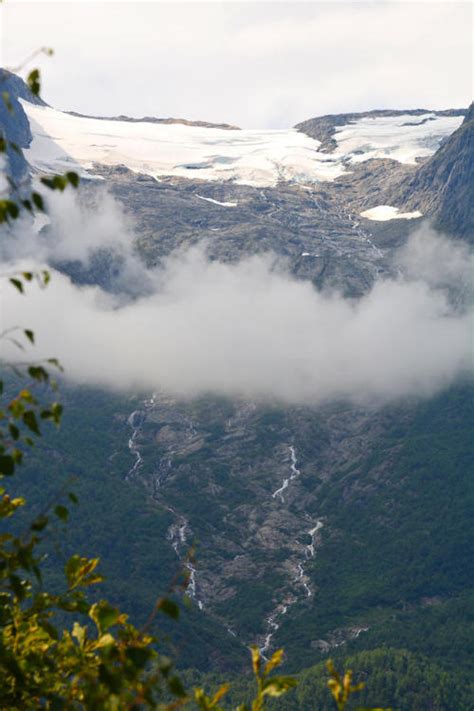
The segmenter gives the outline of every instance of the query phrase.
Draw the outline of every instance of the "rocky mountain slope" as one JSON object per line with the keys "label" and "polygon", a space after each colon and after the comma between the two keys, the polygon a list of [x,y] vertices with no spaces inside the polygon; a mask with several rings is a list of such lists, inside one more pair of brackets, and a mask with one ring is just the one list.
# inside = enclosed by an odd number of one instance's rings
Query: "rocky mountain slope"
{"label": "rocky mountain slope", "polygon": [[[296,665],[315,662],[338,649],[371,647],[402,638],[408,648],[423,636],[443,656],[452,642],[445,624],[442,640],[434,641],[429,628],[440,609],[446,610],[471,588],[466,569],[468,558],[468,472],[473,463],[469,451],[472,390],[466,385],[428,403],[414,399],[384,406],[333,403],[317,407],[301,407],[208,397],[183,402],[161,391],[111,400],[107,416],[112,434],[101,442],[99,460],[112,474],[121,513],[131,490],[143,492],[147,514],[158,524],[148,553],[150,587],[164,589],[170,570],[184,565],[190,576],[186,595],[192,603],[195,629],[201,630],[209,660],[187,660],[204,668],[223,666],[255,641],[266,655],[282,642]],[[209,259],[234,262],[250,254],[273,252],[297,278],[309,280],[318,288],[337,289],[353,299],[362,296],[382,276],[398,273],[392,253],[423,218],[373,220],[360,214],[379,206],[436,216],[442,225],[463,237],[472,235],[472,208],[467,197],[472,185],[472,108],[463,121],[463,111],[385,111],[311,119],[286,132],[230,131],[224,128],[81,118],[32,103],[19,91],[21,103],[14,135],[21,139],[31,175],[72,166],[83,174],[82,191],[93,199],[105,186],[133,218],[136,254],[151,267],[178,248],[204,242]],[[95,417],[92,395],[71,399],[76,410],[75,433],[57,455],[71,462],[79,457]],[[106,260],[98,259],[85,268],[77,261],[60,266],[76,280],[115,288]],[[110,537],[120,541],[133,566],[134,544],[122,530],[124,522],[110,514]],[[100,480],[87,484],[88,495],[102,497]],[[14,130],[2,113],[0,121],[6,132]],[[168,140],[176,152],[160,155]],[[196,559],[188,559],[187,550],[196,543]],[[452,496],[463,502],[453,515]],[[134,592],[140,599],[143,579]],[[124,587],[124,600],[134,598]],[[10,79],[9,91],[18,91]],[[146,133],[146,153],[141,142]]]}
{"label": "rocky mountain slope", "polygon": [[409,180],[405,181],[392,191],[389,198],[409,209],[419,209],[431,217],[435,226],[439,229],[471,241],[474,233],[474,202],[472,198],[472,187],[474,183],[474,105],[471,104],[462,124],[443,144],[433,157],[421,166]]}
{"label": "rocky mountain slope", "polygon": [[[45,105],[41,98],[34,96],[26,85],[19,77],[4,69],[0,69],[0,84],[2,95],[5,91],[8,97],[8,102],[1,100],[0,105],[0,125],[6,136],[21,149],[26,149],[32,141],[32,135],[27,117],[19,100],[25,99],[29,104],[43,106]],[[7,150],[8,162],[4,169],[19,185],[29,177],[29,167],[23,156],[9,146]]]}

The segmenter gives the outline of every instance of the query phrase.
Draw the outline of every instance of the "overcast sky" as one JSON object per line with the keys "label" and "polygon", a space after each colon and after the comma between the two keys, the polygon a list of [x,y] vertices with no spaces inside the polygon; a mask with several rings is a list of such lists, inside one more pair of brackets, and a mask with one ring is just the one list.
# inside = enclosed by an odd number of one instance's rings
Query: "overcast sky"
{"label": "overcast sky", "polygon": [[42,66],[44,98],[55,107],[98,115],[173,116],[233,123],[245,127],[287,127],[307,118],[328,113],[358,111],[374,108],[440,108],[468,106],[472,92],[472,5],[468,2],[293,2],[117,2],[55,2],[7,0],[1,9],[2,65],[14,68],[40,45],[53,46],[56,56],[37,60],[31,66]]}

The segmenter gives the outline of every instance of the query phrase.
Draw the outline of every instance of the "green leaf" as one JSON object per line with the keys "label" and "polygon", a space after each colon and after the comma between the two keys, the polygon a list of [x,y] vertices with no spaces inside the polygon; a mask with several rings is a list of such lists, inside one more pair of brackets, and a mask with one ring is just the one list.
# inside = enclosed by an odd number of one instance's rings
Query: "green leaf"
{"label": "green leaf", "polygon": [[77,187],[79,183],[79,177],[77,173],[71,171],[66,173],[66,176],[69,182],[73,187]]}
{"label": "green leaf", "polygon": [[20,433],[20,431],[18,427],[12,423],[10,423],[9,426],[9,430],[10,434],[15,441],[19,439]]}
{"label": "green leaf", "polygon": [[24,333],[25,335],[32,344],[34,344],[35,340],[33,331],[29,329],[24,329]]}
{"label": "green leaf", "polygon": [[15,464],[21,464],[23,458],[23,454],[21,450],[17,449],[13,449],[11,453],[12,459],[13,459]]}
{"label": "green leaf", "polygon": [[40,92],[40,73],[38,69],[33,69],[29,74],[27,78],[27,83],[30,90],[34,95],[38,96]]}
{"label": "green leaf", "polygon": [[57,368],[60,372],[64,372],[64,370],[61,364],[57,358],[51,358],[47,359],[48,364],[50,364]]}
{"label": "green leaf", "polygon": [[42,196],[37,192],[33,192],[31,196],[33,203],[38,210],[43,211],[44,211],[44,204]]}
{"label": "green leaf", "polygon": [[107,633],[102,635],[101,635],[99,639],[97,640],[95,644],[95,648],[100,648],[108,646],[113,645],[115,644],[115,640],[113,636],[111,634]]}
{"label": "green leaf", "polygon": [[105,684],[112,694],[119,694],[122,684],[122,676],[119,672],[114,674],[105,664],[99,664],[99,681],[104,684]]}
{"label": "green leaf", "polygon": [[43,409],[40,414],[41,418],[47,420],[51,420],[59,427],[61,419],[63,409],[61,403],[52,403],[49,409]]}
{"label": "green leaf", "polygon": [[41,366],[30,366],[28,369],[28,373],[31,377],[39,382],[47,382],[49,379],[49,375],[45,368]]}
{"label": "green leaf", "polygon": [[39,624],[48,634],[53,640],[57,640],[59,639],[59,635],[57,629],[51,623],[44,619],[40,619],[42,620],[39,620]]}
{"label": "green leaf", "polygon": [[22,418],[25,425],[35,434],[40,435],[40,430],[38,424],[37,418],[35,413],[33,410],[29,410],[24,412]]}
{"label": "green leaf", "polygon": [[172,601],[167,598],[163,598],[158,604],[158,608],[163,612],[170,617],[174,619],[178,619],[179,615],[179,608],[176,603]]}
{"label": "green leaf", "polygon": [[12,574],[9,577],[9,583],[12,590],[15,595],[20,601],[24,599],[26,594],[27,588],[28,586],[25,580],[23,580],[16,575]]}
{"label": "green leaf", "polygon": [[25,292],[24,291],[23,285],[21,281],[18,279],[14,278],[10,278],[9,280],[12,285],[21,293]]}
{"label": "green leaf", "polygon": [[7,476],[10,476],[14,474],[15,464],[14,466],[14,461],[12,457],[8,455],[0,455],[0,474]]}
{"label": "green leaf", "polygon": [[285,693],[290,689],[296,686],[297,682],[294,678],[287,676],[278,676],[266,680],[263,685],[263,695],[266,695],[274,697],[278,697]]}
{"label": "green leaf", "polygon": [[31,404],[35,404],[36,401],[30,390],[25,388],[26,389],[21,390],[19,394],[18,393],[18,398],[22,400]]}
{"label": "green leaf", "polygon": [[9,200],[2,200],[0,204],[1,204],[4,213],[4,217],[8,222],[9,218],[16,219],[19,214],[19,208],[16,202]]}
{"label": "green leaf", "polygon": [[178,676],[172,676],[168,681],[168,687],[171,693],[175,696],[182,698],[186,696],[186,693],[184,689],[183,685],[181,681]]}
{"label": "green leaf", "polygon": [[252,661],[252,666],[254,674],[258,674],[260,670],[261,666],[261,657],[259,648],[255,645],[250,645],[250,649]]}
{"label": "green leaf", "polygon": [[143,669],[152,655],[152,650],[147,647],[128,647],[125,652],[127,657],[137,669]]}
{"label": "green leaf", "polygon": [[78,499],[76,495],[72,492],[69,492],[68,495],[69,498],[73,503],[78,504]]}
{"label": "green leaf", "polygon": [[47,525],[49,520],[47,516],[43,515],[37,518],[30,526],[31,530],[39,532],[43,530]]}
{"label": "green leaf", "polygon": [[87,637],[87,626],[81,626],[78,622],[74,622],[72,632],[72,636],[78,640],[80,648],[81,646],[82,648]]}
{"label": "green leaf", "polygon": [[113,625],[124,621],[125,618],[121,614],[119,610],[105,601],[93,604],[88,614],[96,624],[100,633],[103,634]]}
{"label": "green leaf", "polygon": [[67,562],[65,568],[65,573],[70,589],[80,586],[88,586],[102,581],[103,577],[94,572],[99,562],[99,558],[91,559],[84,558],[74,554]]}
{"label": "green leaf", "polygon": [[273,669],[281,665],[283,660],[284,653],[283,649],[280,649],[275,652],[266,664],[264,670],[265,674],[269,674]]}
{"label": "green leaf", "polygon": [[55,175],[51,177],[43,177],[39,180],[47,187],[52,190],[57,190],[64,191],[68,184],[68,180],[66,176],[60,175]]}
{"label": "green leaf", "polygon": [[54,509],[54,511],[57,517],[64,521],[67,521],[69,515],[69,511],[68,510],[65,506],[61,505],[57,505]]}

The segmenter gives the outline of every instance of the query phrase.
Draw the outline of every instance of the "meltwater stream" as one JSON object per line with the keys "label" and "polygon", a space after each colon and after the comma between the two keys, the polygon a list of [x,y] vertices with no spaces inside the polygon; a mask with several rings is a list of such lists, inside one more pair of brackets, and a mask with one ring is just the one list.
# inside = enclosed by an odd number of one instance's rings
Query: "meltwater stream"
{"label": "meltwater stream", "polygon": [[[180,548],[187,544],[187,533],[190,529],[188,520],[167,504],[166,509],[175,516],[176,522],[169,527],[167,536],[178,559],[183,562],[185,568],[189,574],[188,584],[185,594],[195,602],[201,611],[204,606],[202,600],[198,599],[197,594],[196,569],[188,558],[183,559]],[[135,457],[135,461],[125,478],[129,482],[138,472],[144,461],[137,441],[148,414],[155,406],[157,397],[154,393],[150,398],[143,401],[143,409],[133,411],[127,421],[132,430],[128,443],[129,452]],[[155,483],[155,494],[161,483],[159,476]],[[167,460],[167,467],[171,467],[171,460]]]}
{"label": "meltwater stream", "polygon": [[283,492],[289,487],[290,483],[300,475],[300,470],[296,467],[297,461],[294,447],[290,445],[289,449],[291,456],[291,472],[289,477],[284,479],[282,486],[273,493],[272,496],[274,498],[280,498],[282,503],[286,500],[284,499]]}
{"label": "meltwater stream", "polygon": [[137,442],[137,439],[146,420],[148,412],[154,408],[156,401],[156,394],[153,394],[151,397],[143,401],[143,409],[135,410],[131,413],[127,421],[127,423],[133,431],[128,441],[128,447],[131,454],[136,458],[133,467],[128,472],[125,478],[127,482],[136,475],[143,463],[143,459]]}
{"label": "meltwater stream", "polygon": [[[168,510],[176,516],[177,521],[169,527],[167,537],[178,559],[182,562],[181,548],[187,544],[187,534],[190,530],[188,520],[183,516],[177,513],[173,508],[168,506]],[[183,565],[189,574],[188,584],[185,593],[185,595],[195,602],[201,611],[204,607],[203,601],[198,598],[197,593],[196,569],[191,561],[186,558]]]}
{"label": "meltwater stream", "polygon": [[125,478],[127,482],[135,475],[141,466],[143,461],[139,448],[136,441],[141,429],[145,416],[144,412],[139,410],[135,410],[130,415],[127,421],[132,430],[132,433],[128,441],[128,447],[131,453],[135,457],[135,461],[132,467],[128,472]]}
{"label": "meltwater stream", "polygon": [[[310,542],[304,547],[304,559],[296,561],[295,572],[292,582],[302,587],[306,598],[312,597],[313,593],[310,586],[308,577],[305,572],[305,562],[315,557],[316,549],[316,537],[319,531],[323,526],[323,522],[319,520],[306,532],[310,537]],[[297,603],[299,598],[292,594],[288,594],[283,601],[280,602],[266,619],[267,632],[263,638],[263,644],[259,647],[261,655],[266,659],[267,655],[271,648],[273,636],[277,632],[281,625],[281,618],[286,615],[291,606]],[[282,486],[277,489],[272,495],[273,500],[278,498],[283,505],[285,501],[283,493],[288,489],[292,481],[299,477],[301,473],[297,466],[296,452],[294,446],[289,446],[290,458],[290,475],[283,480]]]}

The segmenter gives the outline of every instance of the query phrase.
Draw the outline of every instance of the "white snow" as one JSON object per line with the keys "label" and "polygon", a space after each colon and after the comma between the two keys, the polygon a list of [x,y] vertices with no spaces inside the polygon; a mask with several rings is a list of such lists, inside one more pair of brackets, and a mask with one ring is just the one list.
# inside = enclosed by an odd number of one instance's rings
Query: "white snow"
{"label": "white snow", "polygon": [[[80,160],[75,158],[62,147],[60,140],[51,136],[48,127],[37,122],[27,110],[33,140],[29,148],[23,151],[26,159],[34,169],[42,173],[63,173],[69,171],[75,171],[82,177],[98,177],[92,176],[84,168]],[[28,103],[20,100],[26,110],[33,106]]]}
{"label": "white snow", "polygon": [[263,187],[276,185],[279,180],[304,181],[332,180],[345,172],[344,167],[329,154],[318,152],[319,142],[294,129],[276,130],[229,130],[182,125],[119,121],[75,116],[47,107],[38,106],[21,101],[32,126],[33,142],[24,154],[32,166],[42,172],[77,169],[78,164],[83,170],[92,171],[94,162],[105,165],[124,165],[133,171],[156,176],[175,176],[213,181],[220,180],[232,180],[238,183]]}
{"label": "white snow", "polygon": [[386,221],[394,219],[412,219],[422,217],[422,213],[419,211],[400,213],[398,208],[386,205],[381,205],[364,211],[360,213],[361,216],[371,220],[380,221]]}
{"label": "white snow", "polygon": [[200,199],[220,206],[227,207],[236,207],[238,203],[236,202],[221,202],[211,198],[207,198],[203,196],[196,194],[196,197]]}
{"label": "white snow", "polygon": [[[239,184],[263,187],[276,185],[280,180],[298,183],[305,186],[318,181],[331,181],[348,171],[349,165],[374,158],[391,158],[404,163],[415,163],[417,157],[428,156],[435,152],[443,138],[453,132],[462,123],[463,117],[444,117],[429,113],[418,116],[407,115],[361,119],[336,129],[337,150],[332,153],[319,152],[320,142],[294,129],[270,130],[228,130],[177,124],[162,124],[143,121],[135,122],[76,116],[47,107],[39,106],[21,101],[30,121],[34,141],[24,153],[31,166],[39,172],[61,172],[73,170],[93,178],[94,163],[108,166],[125,165],[132,171],[148,174],[157,179],[161,176],[173,176],[211,181],[231,180]],[[199,196],[224,207],[234,207],[234,203],[223,203]]]}
{"label": "white snow", "polygon": [[448,136],[458,128],[463,120],[463,116],[437,116],[431,112],[417,116],[407,114],[396,116],[369,118],[361,118],[347,125],[336,127],[335,139],[337,143],[337,149],[335,155],[344,156],[352,163],[358,163],[374,158],[390,158],[406,164],[416,164],[416,158],[432,155],[437,149],[442,139]]}

